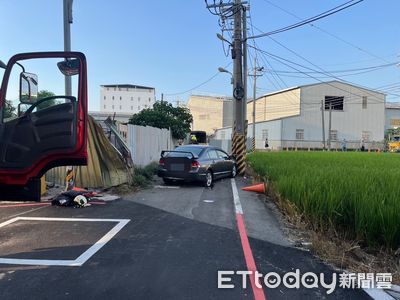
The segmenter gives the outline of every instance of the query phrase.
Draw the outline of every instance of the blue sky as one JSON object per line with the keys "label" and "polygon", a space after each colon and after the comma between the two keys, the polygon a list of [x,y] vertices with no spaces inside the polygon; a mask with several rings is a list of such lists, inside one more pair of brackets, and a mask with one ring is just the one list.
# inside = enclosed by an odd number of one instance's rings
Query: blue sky
{"label": "blue sky", "polygon": [[[101,84],[130,83],[155,87],[158,100],[162,92],[169,101],[186,100],[191,93],[199,93],[223,95],[231,95],[230,75],[222,73],[202,86],[184,93],[215,75],[218,67],[228,65],[232,60],[225,56],[221,42],[215,37],[220,30],[217,17],[209,13],[203,0],[138,1],[126,0],[102,1],[74,0],[73,7],[74,22],[71,27],[72,50],[81,51],[87,56],[88,66],[89,101],[91,110],[99,110],[99,93]],[[327,71],[363,68],[398,61],[400,52],[400,23],[398,19],[400,4],[399,0],[366,0],[354,7],[314,23],[325,32],[308,25],[273,36],[275,40]],[[6,62],[14,53],[63,49],[63,27],[62,0],[0,0],[0,10],[2,14],[0,21],[0,59]],[[273,5],[277,5],[300,18],[307,18],[345,2],[334,0],[251,0],[251,19],[254,26],[264,31],[270,31],[297,22],[296,18]],[[302,74],[281,73],[279,77],[268,72],[258,80],[258,94],[317,81]],[[389,84],[400,82],[400,68],[392,66],[375,71],[343,78],[353,83],[374,88]],[[267,37],[257,40],[257,47],[310,68],[317,69]],[[259,56],[259,63],[269,70],[295,71],[272,59]],[[389,95],[388,101],[400,100],[396,95]],[[254,55],[250,48],[250,59]]]}

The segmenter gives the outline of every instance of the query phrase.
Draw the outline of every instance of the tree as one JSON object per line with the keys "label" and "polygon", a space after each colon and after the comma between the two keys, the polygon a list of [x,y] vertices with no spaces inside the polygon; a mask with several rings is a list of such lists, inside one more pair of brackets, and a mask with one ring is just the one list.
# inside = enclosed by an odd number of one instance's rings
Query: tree
{"label": "tree", "polygon": [[[37,110],[41,110],[54,105],[58,104],[55,99],[51,99],[53,100],[49,100],[42,103],[37,106]],[[56,95],[53,92],[45,90],[41,90],[43,91],[39,91],[37,95],[37,101],[44,98],[54,96]]]}
{"label": "tree", "polygon": [[4,118],[5,119],[17,116],[16,115],[15,112],[16,108],[13,106],[11,101],[7,101],[6,99],[5,103]]}
{"label": "tree", "polygon": [[190,130],[193,119],[189,109],[181,107],[173,107],[171,103],[163,101],[164,102],[156,102],[152,108],[145,109],[134,115],[130,118],[129,123],[131,124],[145,126],[151,126],[153,127],[171,129],[172,137],[176,139],[184,139]]}

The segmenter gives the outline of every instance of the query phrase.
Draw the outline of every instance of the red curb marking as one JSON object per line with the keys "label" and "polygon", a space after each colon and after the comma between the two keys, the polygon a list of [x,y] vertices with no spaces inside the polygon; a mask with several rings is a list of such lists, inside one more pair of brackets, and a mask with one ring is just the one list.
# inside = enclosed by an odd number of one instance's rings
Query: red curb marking
{"label": "red curb marking", "polygon": [[[252,271],[250,278],[252,288],[255,300],[266,300],[266,296],[265,296],[263,288],[257,288],[255,281],[255,276],[254,272],[257,271],[256,265],[249,242],[245,226],[243,215],[239,213],[236,213],[236,218],[242,246],[248,271]],[[258,282],[260,280],[257,278]]]}

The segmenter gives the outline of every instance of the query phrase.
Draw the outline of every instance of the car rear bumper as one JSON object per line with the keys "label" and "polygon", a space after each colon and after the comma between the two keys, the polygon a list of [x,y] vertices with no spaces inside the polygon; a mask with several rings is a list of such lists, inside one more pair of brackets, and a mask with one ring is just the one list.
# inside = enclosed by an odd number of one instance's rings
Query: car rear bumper
{"label": "car rear bumper", "polygon": [[191,171],[177,172],[169,171],[165,169],[159,168],[157,174],[160,177],[172,180],[183,181],[189,181],[187,182],[196,181],[204,181],[206,173],[201,171],[200,168],[197,172]]}

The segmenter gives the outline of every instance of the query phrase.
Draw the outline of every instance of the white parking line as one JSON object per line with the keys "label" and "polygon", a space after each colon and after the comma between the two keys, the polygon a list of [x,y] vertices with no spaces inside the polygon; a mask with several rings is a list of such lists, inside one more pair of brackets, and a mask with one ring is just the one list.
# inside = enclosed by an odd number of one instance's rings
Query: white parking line
{"label": "white parking line", "polygon": [[115,226],[94,244],[76,259],[74,260],[56,260],[34,259],[22,259],[4,258],[0,258],[0,264],[32,265],[60,266],[81,266],[92,256],[98,251],[118,233],[131,219],[97,219],[75,218],[57,218],[35,217],[16,217],[0,224],[0,228],[8,225],[17,221],[23,220],[28,221],[53,221],[76,222],[117,222],[117,225]]}

